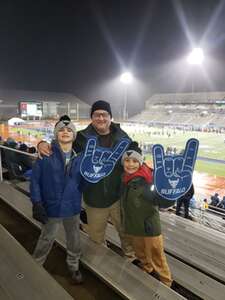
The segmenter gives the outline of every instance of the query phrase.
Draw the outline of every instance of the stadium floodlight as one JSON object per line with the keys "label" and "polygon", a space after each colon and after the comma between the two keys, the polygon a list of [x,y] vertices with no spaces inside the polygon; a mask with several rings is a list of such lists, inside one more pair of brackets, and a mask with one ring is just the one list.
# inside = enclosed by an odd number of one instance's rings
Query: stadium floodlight
{"label": "stadium floodlight", "polygon": [[123,119],[126,120],[128,116],[127,110],[127,106],[128,90],[128,85],[130,85],[131,84],[133,80],[133,76],[132,73],[128,72],[123,72],[125,73],[122,73],[120,77],[120,81],[123,83],[124,87],[124,98],[123,115]]}
{"label": "stadium floodlight", "polygon": [[120,79],[121,82],[126,85],[131,84],[133,80],[133,76],[132,73],[128,72],[123,72],[125,73],[121,74]]}
{"label": "stadium floodlight", "polygon": [[204,54],[202,49],[200,48],[194,48],[190,54],[188,55],[187,60],[189,64],[194,65],[201,65],[204,59]]}

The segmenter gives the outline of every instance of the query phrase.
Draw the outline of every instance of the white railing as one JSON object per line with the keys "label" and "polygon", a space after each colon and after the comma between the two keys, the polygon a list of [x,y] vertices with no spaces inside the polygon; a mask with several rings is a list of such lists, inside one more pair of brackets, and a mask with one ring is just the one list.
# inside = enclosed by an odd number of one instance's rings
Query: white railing
{"label": "white railing", "polygon": [[[1,149],[5,149],[11,151],[19,153],[35,158],[39,157],[38,156],[37,154],[33,154],[22,151],[9,147],[1,145],[0,144],[0,150],[2,150]],[[2,159],[2,155],[1,151],[0,151],[0,182],[4,181],[3,180],[3,174]]]}

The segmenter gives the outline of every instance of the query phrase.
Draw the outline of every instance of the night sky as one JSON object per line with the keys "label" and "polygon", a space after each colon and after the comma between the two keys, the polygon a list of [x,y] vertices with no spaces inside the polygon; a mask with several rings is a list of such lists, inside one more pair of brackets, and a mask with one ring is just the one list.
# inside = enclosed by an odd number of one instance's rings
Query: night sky
{"label": "night sky", "polygon": [[[142,108],[145,100],[155,93],[166,92],[190,92],[193,84],[195,92],[206,91],[225,91],[225,1],[207,0],[188,0],[184,1],[156,0],[93,0],[31,1],[2,1],[0,3],[0,89],[14,89],[37,90],[72,93],[89,104],[100,98],[110,101],[114,105],[121,105],[124,95],[124,88],[118,79],[119,74],[127,69],[133,72],[135,79],[134,83],[128,89],[129,113],[134,113]],[[188,66],[186,56],[194,46],[203,48],[206,56],[203,67]]]}

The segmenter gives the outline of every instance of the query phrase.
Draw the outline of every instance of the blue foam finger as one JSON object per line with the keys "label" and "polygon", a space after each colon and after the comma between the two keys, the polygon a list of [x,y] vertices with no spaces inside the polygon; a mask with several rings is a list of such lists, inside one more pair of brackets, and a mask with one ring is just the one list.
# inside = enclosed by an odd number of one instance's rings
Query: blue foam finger
{"label": "blue foam finger", "polygon": [[173,175],[174,171],[174,162],[172,158],[173,157],[165,157],[164,164],[164,169],[165,175],[169,177]]}
{"label": "blue foam finger", "polygon": [[162,146],[158,145],[153,149],[154,173],[154,182],[155,188],[158,194],[165,199],[173,201],[179,198],[185,194],[190,188],[192,183],[192,178],[195,160],[196,160],[198,148],[198,140],[192,139],[187,142],[184,155],[176,155],[169,157],[164,155],[164,151]]}
{"label": "blue foam finger", "polygon": [[164,163],[163,161],[164,159],[164,150],[162,146],[163,145],[157,144],[153,146],[153,150],[152,151],[154,155],[153,156],[154,167],[155,169],[163,167]]}
{"label": "blue foam finger", "polygon": [[108,159],[108,161],[114,161],[116,162],[123,154],[126,150],[128,146],[130,143],[131,142],[127,139],[124,139],[118,143],[115,147],[112,153]]}
{"label": "blue foam finger", "polygon": [[96,146],[96,138],[89,138],[86,145],[85,152],[84,156],[92,156],[95,150]]}
{"label": "blue foam finger", "polygon": [[183,169],[183,166],[184,160],[182,156],[176,156],[174,159],[174,173],[176,174],[180,173]]}
{"label": "blue foam finger", "polygon": [[100,159],[100,163],[105,163],[108,159],[112,153],[111,151],[105,151],[104,153],[103,151],[101,158]]}
{"label": "blue foam finger", "polygon": [[92,155],[92,159],[93,163],[99,163],[99,161],[100,161],[103,154],[103,153],[100,149],[96,148]]}
{"label": "blue foam finger", "polygon": [[[87,145],[87,149],[90,151],[85,151],[84,157],[83,157],[81,162],[80,169],[81,174],[88,182],[92,183],[96,183],[105,177],[111,174],[117,161],[126,149],[129,143],[127,139],[118,144],[114,149],[114,151],[110,151],[109,148],[96,147],[96,139],[90,139]],[[91,156],[88,154],[92,154]]]}
{"label": "blue foam finger", "polygon": [[196,139],[189,139],[187,143],[186,144],[184,155],[184,170],[192,170],[194,167],[197,156],[198,149],[199,143],[200,142]]}

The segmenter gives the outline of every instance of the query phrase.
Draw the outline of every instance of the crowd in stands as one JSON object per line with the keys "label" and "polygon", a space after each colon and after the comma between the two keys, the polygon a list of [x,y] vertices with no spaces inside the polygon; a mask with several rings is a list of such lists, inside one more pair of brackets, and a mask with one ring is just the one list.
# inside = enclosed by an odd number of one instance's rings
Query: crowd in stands
{"label": "crowd in stands", "polygon": [[[147,122],[153,124],[165,124],[169,125],[176,124],[181,124],[192,127],[195,131],[198,128],[204,128],[211,129],[213,126],[215,130],[224,131],[225,110],[223,106],[220,106],[223,104],[224,94],[218,94],[216,97],[214,93],[206,97],[205,93],[200,93],[192,95],[185,93],[183,94],[163,94],[153,95],[146,103],[145,110],[140,113],[132,118],[133,121]],[[213,99],[217,99],[219,101],[211,100]],[[213,98],[218,97],[220,98]]]}
{"label": "crowd in stands", "polygon": [[225,197],[224,195],[222,199],[220,198],[218,193],[215,193],[215,194],[211,196],[211,200],[210,205],[220,208],[225,209]]}
{"label": "crowd in stands", "polygon": [[[4,172],[4,177],[7,179],[22,179],[29,178],[31,174],[32,167],[34,162],[34,157],[27,155],[22,154],[24,153],[8,150],[4,148],[5,149],[1,149],[2,163],[2,167],[8,170],[5,174]],[[9,137],[4,141],[1,136],[0,139],[0,145],[2,145],[6,147],[15,149],[26,153],[35,154],[37,149],[33,146],[29,147],[27,144],[20,142],[16,142],[13,138]]]}

